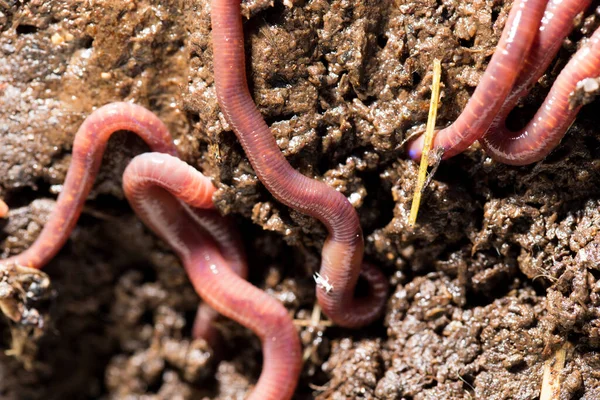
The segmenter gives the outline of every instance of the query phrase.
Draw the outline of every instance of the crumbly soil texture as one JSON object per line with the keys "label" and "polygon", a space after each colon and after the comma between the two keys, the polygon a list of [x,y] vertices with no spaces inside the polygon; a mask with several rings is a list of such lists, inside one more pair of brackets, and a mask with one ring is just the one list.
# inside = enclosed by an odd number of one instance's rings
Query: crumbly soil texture
{"label": "crumbly soil texture", "polygon": [[[305,360],[295,399],[539,399],[544,371],[552,369],[559,382],[555,399],[599,399],[600,395],[600,152],[598,101],[586,105],[558,148],[539,164],[514,168],[491,161],[477,145],[440,165],[426,191],[415,229],[406,224],[418,166],[406,156],[402,143],[412,133],[422,131],[428,112],[433,59],[441,59],[443,65],[439,126],[452,122],[465,106],[492,55],[511,6],[511,0],[243,0],[248,80],[255,100],[288,161],[303,174],[319,179],[346,195],[359,213],[366,240],[366,260],[380,266],[389,278],[391,290],[384,317],[364,329],[352,330],[310,323],[315,305],[313,272],[317,270],[326,231],[320,223],[280,205],[260,184],[216,102],[213,74],[209,0],[0,0],[0,195],[12,209],[0,223],[0,251],[3,258],[21,252],[34,241],[52,209],[69,165],[73,139],[78,126],[94,108],[113,101],[133,101],[154,111],[168,124],[184,160],[213,178],[219,189],[214,199],[220,211],[235,218],[249,254],[250,281],[282,302],[298,322]],[[130,158],[148,149],[130,133],[118,133],[110,141],[101,170],[78,225],[60,254],[39,275],[16,269],[1,272],[0,301],[4,309],[25,315],[20,324],[2,316],[0,323],[0,399],[243,399],[256,381],[261,367],[260,342],[251,332],[222,317],[217,323],[223,339],[216,349],[191,337],[191,326],[199,301],[174,254],[133,215],[121,191],[121,174]],[[520,126],[532,116],[566,62],[600,24],[597,2],[581,16],[549,69],[509,119],[512,126]],[[553,362],[557,353],[564,354],[564,362]],[[25,292],[26,304],[14,304]]]}

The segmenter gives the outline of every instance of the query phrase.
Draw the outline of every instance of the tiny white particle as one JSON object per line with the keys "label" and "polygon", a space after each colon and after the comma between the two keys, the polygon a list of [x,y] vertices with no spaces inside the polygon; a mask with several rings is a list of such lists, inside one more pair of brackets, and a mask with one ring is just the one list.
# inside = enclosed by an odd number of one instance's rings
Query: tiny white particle
{"label": "tiny white particle", "polygon": [[321,276],[318,272],[313,275],[314,279],[317,285],[317,286],[321,287],[328,293],[333,290],[333,285],[329,283],[329,279],[326,277]]}

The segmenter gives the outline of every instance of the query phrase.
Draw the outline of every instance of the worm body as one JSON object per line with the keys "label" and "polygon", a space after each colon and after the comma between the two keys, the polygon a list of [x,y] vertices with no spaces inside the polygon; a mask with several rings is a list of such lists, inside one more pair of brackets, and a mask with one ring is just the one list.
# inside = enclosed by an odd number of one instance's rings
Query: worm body
{"label": "worm body", "polygon": [[[513,5],[507,22],[496,50],[474,93],[461,114],[450,126],[437,132],[434,141],[432,148],[444,148],[443,158],[446,159],[460,153],[485,134],[505,101],[518,77],[521,65],[533,43],[548,0],[517,0]],[[423,146],[423,136],[408,144],[408,155],[414,159],[420,159]]]}
{"label": "worm body", "polygon": [[0,200],[0,218],[4,218],[8,215],[9,209],[9,208],[4,201]]}
{"label": "worm body", "polygon": [[298,334],[285,308],[278,302],[240,277],[230,268],[221,251],[213,239],[196,221],[198,214],[194,218],[189,212],[203,212],[194,208],[206,204],[186,188],[195,187],[195,193],[202,193],[204,188],[213,185],[203,175],[180,160],[165,154],[147,153],[135,158],[126,169],[123,182],[125,194],[137,214],[154,232],[165,240],[180,257],[197,292],[215,310],[249,328],[260,337],[263,348],[263,369],[257,384],[248,398],[254,400],[289,400],[294,392],[301,369],[301,354]]}
{"label": "worm body", "polygon": [[[216,212],[208,210],[204,210],[187,206],[182,204],[186,209],[193,220],[201,227],[212,236],[219,248],[221,254],[229,267],[238,275],[243,279],[247,279],[248,273],[248,268],[242,243],[236,228],[230,219],[222,216]],[[215,349],[218,345],[219,331],[212,325],[219,313],[205,302],[199,305],[192,332],[193,338],[203,338]],[[212,196],[215,189],[211,183],[210,204],[213,209]]]}
{"label": "worm body", "polygon": [[131,131],[141,137],[153,151],[162,152],[176,155],[177,151],[167,128],[153,113],[140,106],[129,103],[122,102],[109,104],[98,109],[87,117],[76,134],[73,147],[72,158],[63,187],[48,221],[32,246],[20,254],[1,261],[0,264],[15,263],[19,265],[40,269],[57,253],[67,240],[75,225],[98,172],[104,151],[109,138],[114,133],[121,130]]}
{"label": "worm body", "polygon": [[587,44],[577,52],[558,76],[546,98],[530,122],[520,131],[513,132],[506,127],[505,120],[511,107],[501,114],[490,130],[481,141],[486,153],[496,160],[510,165],[525,165],[541,160],[551,152],[559,143],[568,129],[576,118],[581,106],[571,107],[569,99],[579,82],[586,78],[600,76],[600,28],[592,36]]}
{"label": "worm body", "polygon": [[332,283],[333,290],[317,290],[318,301],[326,315],[338,325],[348,327],[357,327],[369,323],[380,315],[387,296],[387,280],[380,272],[372,267],[363,275],[369,279],[370,295],[366,298],[354,299],[354,291],[361,269],[363,254],[363,236],[356,211],[343,195],[323,183],[302,175],[291,167],[280,151],[273,136],[253,101],[248,90],[245,68],[244,42],[239,0],[212,0],[212,28],[215,84],[220,107],[238,137],[259,179],[277,200],[288,206],[318,219],[327,226],[329,234],[322,251],[321,275]]}
{"label": "worm body", "polygon": [[527,94],[531,87],[541,76],[548,67],[562,45],[565,38],[573,29],[573,22],[577,15],[589,7],[591,0],[550,0],[548,4],[532,46],[525,59],[515,83],[489,130],[490,133],[504,120],[517,103],[520,98]]}
{"label": "worm body", "polygon": [[[113,133],[122,130],[133,132],[142,138],[153,151],[177,155],[177,150],[168,129],[157,116],[143,107],[130,103],[119,102],[106,105],[96,110],[85,119],[75,136],[71,161],[63,187],[48,221],[32,246],[19,255],[0,261],[0,265],[16,264],[41,269],[60,249],[64,245],[75,225],[98,172],[106,144]],[[208,211],[199,210],[199,208],[213,208],[212,195],[215,189],[208,178],[204,178],[203,185],[195,187],[194,182],[182,182],[181,196],[186,199],[193,199],[192,204],[197,210],[189,217],[212,234],[235,272],[244,278],[247,276],[247,267],[239,238],[228,220]],[[214,346],[217,333],[212,323],[216,316],[216,312],[203,302],[199,307],[193,331],[193,336],[203,338]],[[4,203],[0,201],[0,215]]]}

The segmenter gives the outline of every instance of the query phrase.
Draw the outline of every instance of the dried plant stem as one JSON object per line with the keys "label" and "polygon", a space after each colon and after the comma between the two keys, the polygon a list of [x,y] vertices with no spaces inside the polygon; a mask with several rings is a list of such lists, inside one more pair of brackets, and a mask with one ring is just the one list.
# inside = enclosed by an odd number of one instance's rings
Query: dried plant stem
{"label": "dried plant stem", "polygon": [[540,398],[540,400],[558,400],[560,395],[561,381],[560,376],[565,364],[566,358],[566,352],[570,345],[570,342],[565,342],[555,353],[553,357],[549,358],[545,363]]}
{"label": "dried plant stem", "polygon": [[316,303],[311,314],[310,320],[302,319],[294,319],[294,325],[298,327],[311,327],[309,326],[318,327],[330,327],[334,324],[330,321],[321,319],[321,310],[320,306]]}
{"label": "dried plant stem", "polygon": [[441,65],[440,60],[434,59],[432,87],[430,106],[423,147],[422,154],[417,181],[414,192],[414,195],[409,218],[409,226],[413,227],[416,222],[424,184],[426,180],[429,155],[434,136],[435,125],[437,116],[441,73]]}

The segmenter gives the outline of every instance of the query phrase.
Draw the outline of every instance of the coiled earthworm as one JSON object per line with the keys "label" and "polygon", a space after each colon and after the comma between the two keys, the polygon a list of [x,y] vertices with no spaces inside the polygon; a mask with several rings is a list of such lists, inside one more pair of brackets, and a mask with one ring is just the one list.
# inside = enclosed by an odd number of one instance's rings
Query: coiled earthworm
{"label": "coiled earthworm", "polygon": [[211,11],[214,69],[216,92],[221,109],[240,141],[259,179],[277,200],[288,206],[318,219],[327,227],[329,234],[323,247],[320,275],[329,285],[317,289],[318,301],[324,313],[336,324],[346,327],[358,327],[369,323],[380,315],[387,298],[387,280],[379,270],[365,264],[363,276],[368,280],[370,292],[367,298],[354,299],[354,290],[360,274],[364,248],[362,232],[356,212],[347,199],[340,193],[321,182],[307,177],[294,170],[283,156],[272,134],[253,101],[248,89],[246,77],[243,31],[239,0],[211,0]]}
{"label": "coiled earthworm", "polygon": [[[219,312],[254,331],[261,339],[264,354],[262,373],[249,399],[259,400],[289,400],[294,392],[301,369],[301,355],[298,334],[286,310],[279,302],[241,278],[229,268],[214,240],[194,221],[189,212],[198,213],[204,212],[193,208],[205,206],[205,199],[198,195],[202,187],[211,184],[203,175],[177,158],[165,154],[145,153],[135,158],[125,170],[123,183],[125,194],[137,214],[151,229],[171,246],[181,259],[196,290],[204,300]],[[193,192],[186,188],[197,188]]]}
{"label": "coiled earthworm", "polygon": [[85,200],[91,189],[101,163],[102,157],[108,140],[113,133],[122,130],[130,131],[141,137],[153,151],[176,155],[177,151],[167,128],[153,113],[140,106],[123,102],[119,102],[106,105],[96,110],[85,119],[75,136],[72,153],[72,158],[63,187],[48,221],[35,241],[30,247],[20,254],[0,261],[0,265],[12,263],[33,268],[42,268],[49,260],[55,256],[67,240],[81,213]]}
{"label": "coiled earthworm", "polygon": [[527,94],[531,87],[541,76],[548,67],[562,45],[565,38],[573,29],[573,22],[577,15],[589,7],[591,0],[550,0],[547,6],[538,31],[533,43],[521,67],[517,79],[498,114],[495,118],[488,132],[493,132],[495,127],[502,123],[508,114],[515,106],[520,98]]}
{"label": "coiled earthworm", "polygon": [[[188,166],[189,169],[195,172],[188,172],[189,181],[182,180],[174,181],[180,185],[177,189],[178,197],[192,206],[182,203],[182,207],[185,208],[191,221],[195,222],[203,231],[208,232],[215,242],[227,266],[242,279],[247,279],[248,269],[242,243],[236,228],[230,219],[221,215],[214,211],[213,195],[216,190],[210,179],[199,172]],[[214,349],[217,345],[218,332],[213,323],[219,313],[205,301],[199,305],[191,334],[195,338],[204,338]],[[172,161],[170,156],[163,162],[166,168],[171,165],[181,168],[186,164],[181,161],[177,162]],[[161,183],[170,179],[160,175],[158,170],[153,175],[147,178],[148,182],[153,178],[162,177]],[[160,153],[152,153],[154,160],[163,160]],[[169,227],[160,230],[167,231]],[[201,292],[196,292],[202,297]]]}
{"label": "coiled earthworm", "polygon": [[[517,0],[513,4],[506,24],[496,50],[478,85],[463,111],[451,125],[437,132],[434,141],[432,148],[444,148],[443,158],[446,159],[460,153],[483,136],[490,126],[511,90],[517,78],[523,61],[534,40],[548,0]],[[423,146],[423,136],[408,144],[408,155],[414,159],[420,159]]]}
{"label": "coiled earthworm", "polygon": [[[198,205],[194,208],[187,207],[190,216],[198,225],[212,236],[228,266],[238,275],[245,280],[248,275],[248,269],[242,243],[237,230],[230,219],[222,216],[216,212],[205,210],[208,208],[213,209],[214,205],[212,199],[215,189],[209,179],[205,177],[205,187],[207,191],[206,196],[210,203],[206,203],[202,208]],[[214,349],[217,345],[218,332],[213,324],[218,315],[217,311],[205,302],[199,305],[191,334],[195,338],[202,338],[208,342]]]}
{"label": "coiled earthworm", "polygon": [[541,160],[555,148],[575,119],[582,105],[571,107],[569,99],[571,94],[575,91],[577,83],[588,77],[600,77],[600,29],[597,29],[587,43],[580,49],[576,53],[558,76],[546,98],[530,122],[522,129],[516,132],[509,131],[504,122],[508,112],[501,114],[490,130],[481,141],[486,153],[497,161],[513,165],[525,165]]}

